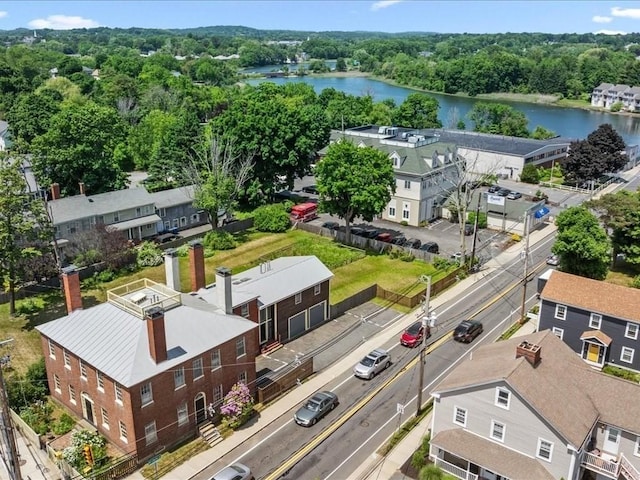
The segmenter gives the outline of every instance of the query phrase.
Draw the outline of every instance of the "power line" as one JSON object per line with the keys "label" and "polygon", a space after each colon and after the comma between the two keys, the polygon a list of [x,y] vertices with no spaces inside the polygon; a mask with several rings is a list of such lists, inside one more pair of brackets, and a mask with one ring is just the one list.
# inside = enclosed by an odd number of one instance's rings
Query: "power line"
{"label": "power line", "polygon": [[[2,440],[7,451],[6,454],[9,458],[4,460],[9,472],[10,480],[22,480],[20,469],[19,456],[17,449],[16,440],[9,409],[8,402],[4,380],[2,366],[0,366],[0,428],[2,431]],[[14,341],[13,338],[0,342],[0,347]]]}

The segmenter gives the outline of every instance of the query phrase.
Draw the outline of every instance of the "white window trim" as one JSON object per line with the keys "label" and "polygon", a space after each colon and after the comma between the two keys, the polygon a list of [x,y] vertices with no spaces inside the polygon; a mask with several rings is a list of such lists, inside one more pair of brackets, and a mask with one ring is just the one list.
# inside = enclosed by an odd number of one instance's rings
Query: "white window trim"
{"label": "white window trim", "polygon": [[591,313],[590,316],[589,323],[589,327],[591,328],[598,329],[598,331],[601,327],[602,319],[602,315],[593,313]]}
{"label": "white window trim", "polygon": [[563,339],[564,329],[562,329],[557,327],[553,327],[552,329],[552,333],[562,340]]}
{"label": "white window trim", "polygon": [[639,435],[636,439],[634,450],[634,456],[639,457],[640,457],[640,437]]}
{"label": "white window trim", "polygon": [[249,316],[249,305],[250,304],[246,303],[242,305],[241,306],[241,316],[248,318]]}
{"label": "white window trim", "polygon": [[[153,391],[151,382],[148,382],[140,386],[141,402],[141,406],[144,407],[148,405],[153,403]],[[145,387],[148,387],[149,393],[145,395],[144,391]]]}
{"label": "white window trim", "polygon": [[104,377],[100,371],[96,371],[96,380],[97,390],[101,392],[104,392]]}
{"label": "white window trim", "polygon": [[[222,384],[219,384],[214,387],[213,391],[213,395],[214,403],[218,404],[222,402],[224,398],[224,393]],[[218,398],[215,397],[220,397]]]}
{"label": "white window trim", "polygon": [[105,429],[109,430],[110,428],[108,413],[104,407],[102,407],[101,410],[101,424]]}
{"label": "white window trim", "polygon": [[[185,374],[184,367],[178,367],[174,372],[174,390],[177,390],[186,386],[186,379]],[[180,376],[182,380],[182,384],[176,384],[176,378],[177,380],[176,373],[177,375],[179,371],[180,372]]]}
{"label": "white window trim", "polygon": [[[467,413],[468,413],[467,409],[460,407],[455,406],[454,408],[453,415],[453,423],[460,426],[465,427],[466,427],[467,421]],[[457,420],[458,415],[458,413],[461,413],[464,419],[462,423]]]}
{"label": "white window trim", "polygon": [[81,360],[79,360],[79,364],[80,376],[81,380],[86,381],[87,381],[87,373],[86,364]]}
{"label": "white window trim", "polygon": [[60,377],[56,374],[54,374],[54,390],[59,394],[61,394],[61,388]]}
{"label": "white window trim", "polygon": [[70,356],[66,350],[63,350],[64,367],[69,370],[71,370],[71,365]]}
{"label": "white window trim", "polygon": [[409,180],[404,180],[404,189],[409,190],[411,189],[411,181]]}
{"label": "white window trim", "polygon": [[[553,456],[553,449],[554,445],[553,442],[548,441],[539,437],[536,452],[536,457],[540,459],[548,462],[551,463]],[[548,459],[543,456],[540,455],[541,446],[542,442],[544,442],[550,445],[549,452],[549,457]]]}
{"label": "white window trim", "polygon": [[[204,364],[202,358],[198,358],[193,361],[193,367],[194,381],[197,380],[204,378]],[[197,375],[197,370],[196,365],[199,361],[199,367],[200,373],[201,374]]]}
{"label": "white window trim", "polygon": [[[562,320],[566,320],[567,307],[564,305],[556,304],[554,318]],[[562,313],[559,312],[562,310]]]}
{"label": "white window trim", "polygon": [[120,420],[118,425],[119,427],[119,432],[120,438],[124,443],[128,443],[128,433],[126,427],[126,426],[122,420]]}
{"label": "white window trim", "polygon": [[[221,357],[221,353],[219,349],[215,349],[211,354],[211,371],[216,370],[221,368],[222,366]],[[217,364],[214,364],[214,358],[217,358]]]}
{"label": "white window trim", "polygon": [[247,383],[248,376],[246,371],[243,371],[239,373],[238,378],[238,382],[246,385]]}
{"label": "white window trim", "polygon": [[[495,405],[508,411],[510,407],[511,393],[510,391],[504,388],[500,387],[496,387],[495,400]],[[506,405],[501,404],[499,401],[501,397],[500,398],[500,393],[506,393],[507,395],[507,401]]]}
{"label": "white window trim", "polygon": [[[491,424],[490,437],[491,439],[504,443],[504,441],[506,434],[506,426],[504,423],[495,421],[496,420],[492,420]],[[495,436],[494,437],[495,427],[496,425],[500,425],[502,428],[502,436],[499,438]]]}
{"label": "white window trim", "polygon": [[117,383],[114,383],[114,388],[115,402],[120,405],[123,405],[123,397],[122,390],[121,386]]}
{"label": "white window trim", "polygon": [[294,301],[296,305],[302,303],[302,293],[300,292],[301,293],[296,293],[294,297]]}
{"label": "white window trim", "polygon": [[[154,444],[158,442],[158,438],[157,431],[156,422],[155,420],[144,426],[146,427],[145,428],[145,441],[146,445],[150,445]],[[152,427],[151,432],[149,435],[147,432],[147,427]]]}
{"label": "white window trim", "polygon": [[68,388],[69,394],[69,398],[70,402],[74,404],[74,405],[77,404],[76,397],[75,387],[73,385],[69,385]]}
{"label": "white window trim", "polygon": [[[246,354],[246,345],[245,338],[243,337],[241,338],[236,340],[236,358],[240,358],[245,356]],[[239,351],[239,347],[241,343],[242,348],[242,352],[240,354]]]}
{"label": "white window trim", "polygon": [[[633,362],[635,351],[633,348],[623,346],[621,349],[620,357],[620,361],[627,363],[633,363]],[[630,356],[629,360],[624,359],[626,351],[627,352],[629,352]]]}
{"label": "white window trim", "polygon": [[321,284],[318,284],[314,286],[314,295],[319,295],[321,292]]}
{"label": "white window trim", "polygon": [[395,218],[396,216],[396,207],[394,206],[389,206],[388,213],[388,217],[391,218]]}
{"label": "white window trim", "polygon": [[[627,322],[625,332],[625,337],[628,338],[636,340],[638,337],[638,332],[640,328],[638,324],[636,323],[631,322]],[[632,328],[631,329],[635,329],[635,333],[631,335],[630,331],[630,327]]]}
{"label": "white window trim", "polygon": [[[188,405],[186,402],[178,406],[177,411],[177,420],[178,426],[181,426],[186,424],[189,422]],[[184,415],[181,415],[181,412],[184,412]]]}
{"label": "white window trim", "polygon": [[49,354],[50,358],[55,359],[56,359],[55,350],[55,346],[51,340],[52,339],[48,339]]}

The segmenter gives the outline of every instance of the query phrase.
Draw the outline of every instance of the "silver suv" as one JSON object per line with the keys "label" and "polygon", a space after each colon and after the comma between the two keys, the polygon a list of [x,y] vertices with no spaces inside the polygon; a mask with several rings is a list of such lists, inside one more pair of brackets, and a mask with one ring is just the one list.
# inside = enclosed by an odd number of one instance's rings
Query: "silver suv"
{"label": "silver suv", "polygon": [[366,379],[372,379],[377,374],[390,366],[391,362],[389,353],[383,349],[375,349],[367,355],[353,368],[354,376]]}

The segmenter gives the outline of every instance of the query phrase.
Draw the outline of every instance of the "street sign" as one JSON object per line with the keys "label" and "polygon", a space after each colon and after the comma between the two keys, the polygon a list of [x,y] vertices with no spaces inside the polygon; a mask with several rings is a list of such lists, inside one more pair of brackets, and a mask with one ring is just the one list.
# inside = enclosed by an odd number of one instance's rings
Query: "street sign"
{"label": "street sign", "polygon": [[491,204],[503,206],[505,205],[505,197],[503,197],[498,195],[494,195],[488,194],[487,197],[487,202]]}

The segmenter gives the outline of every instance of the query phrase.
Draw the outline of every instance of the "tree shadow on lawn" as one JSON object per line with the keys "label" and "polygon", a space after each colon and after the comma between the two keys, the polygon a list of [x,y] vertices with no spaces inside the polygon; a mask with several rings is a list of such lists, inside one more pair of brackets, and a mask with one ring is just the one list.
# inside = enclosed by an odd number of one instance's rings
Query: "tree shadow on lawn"
{"label": "tree shadow on lawn", "polygon": [[[24,331],[31,331],[37,326],[47,323],[47,322],[61,318],[68,314],[66,304],[60,295],[48,295],[44,300],[44,307],[35,312],[25,314],[26,322],[22,329]],[[86,309],[102,303],[94,296],[90,295],[88,296],[83,296],[82,299],[83,308]]]}

